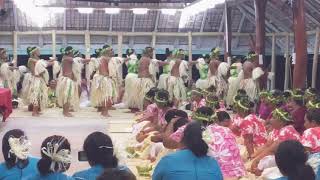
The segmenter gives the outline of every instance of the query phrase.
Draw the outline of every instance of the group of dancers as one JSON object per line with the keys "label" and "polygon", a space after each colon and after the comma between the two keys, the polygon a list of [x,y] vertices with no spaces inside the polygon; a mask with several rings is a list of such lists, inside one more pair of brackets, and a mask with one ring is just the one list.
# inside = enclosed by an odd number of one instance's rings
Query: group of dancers
{"label": "group of dancers", "polygon": [[[147,92],[154,87],[168,91],[170,100],[176,107],[181,106],[186,102],[188,89],[186,85],[193,81],[189,74],[194,64],[199,71],[200,77],[195,83],[195,87],[202,90],[214,87],[216,95],[221,99],[226,101],[228,107],[233,105],[232,99],[238,89],[243,88],[252,100],[255,100],[259,91],[259,85],[258,80],[264,73],[260,67],[255,67],[253,61],[257,58],[253,55],[242,64],[240,59],[235,58],[233,64],[222,62],[219,58],[220,53],[218,48],[213,48],[209,55],[204,55],[198,59],[192,62],[186,61],[185,51],[181,49],[170,51],[168,49],[166,55],[167,59],[163,61],[152,58],[154,49],[151,47],[146,47],[143,51],[139,60],[134,49],[128,49],[125,58],[119,57],[114,57],[114,52],[111,46],[105,45],[101,48],[96,50],[96,57],[88,59],[83,58],[81,53],[70,46],[61,49],[62,58],[60,62],[54,58],[47,60],[40,59],[40,49],[36,47],[30,47],[26,50],[29,56],[27,66],[21,66],[17,67],[17,61],[9,62],[5,48],[0,49],[1,66],[0,73],[0,87],[9,88],[11,89],[13,97],[17,98],[20,91],[20,96],[29,107],[33,116],[39,116],[41,111],[48,107],[59,107],[63,108],[63,114],[68,117],[72,116],[71,111],[75,111],[79,109],[80,97],[83,92],[87,91],[90,101],[91,106],[98,108],[102,115],[107,117],[110,116],[109,111],[113,105],[121,103],[125,107],[135,111],[143,110],[143,103]],[[128,73],[123,81],[122,74],[123,63],[127,65]],[[17,86],[18,82],[22,82],[22,89],[18,91]],[[52,66],[52,77],[49,76],[48,67]],[[158,80],[159,67],[162,67],[163,71]],[[81,88],[86,81],[85,88]]]}

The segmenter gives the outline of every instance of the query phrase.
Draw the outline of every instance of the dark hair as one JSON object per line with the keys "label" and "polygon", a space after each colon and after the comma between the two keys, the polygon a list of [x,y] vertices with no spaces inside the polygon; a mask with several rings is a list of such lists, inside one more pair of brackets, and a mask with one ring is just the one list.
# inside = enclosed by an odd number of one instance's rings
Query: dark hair
{"label": "dark hair", "polygon": [[171,55],[172,55],[172,50],[171,52],[169,48],[166,48],[165,50],[165,54],[167,58]]}
{"label": "dark hair", "polygon": [[289,140],[281,143],[278,148],[276,153],[275,156],[276,163],[278,167],[282,174],[288,177],[288,180],[300,180],[304,179],[311,180],[315,180],[315,175],[314,171],[311,166],[307,165],[306,164],[307,159],[307,155],[303,146],[300,142],[291,140]]}
{"label": "dark hair", "polygon": [[229,114],[225,111],[220,111],[215,114],[217,114],[217,118],[219,122],[222,122],[229,119],[230,120],[231,119]]}
{"label": "dark hair", "polygon": [[161,89],[157,91],[155,97],[154,96],[155,104],[156,102],[157,106],[166,107],[171,107],[172,105],[172,103],[170,101],[169,95],[170,96],[168,91],[164,90],[165,89]]}
{"label": "dark hair", "polygon": [[38,47],[27,47],[27,53],[30,57],[31,56],[31,52],[37,48]]}
{"label": "dark hair", "polygon": [[306,116],[308,120],[316,122],[318,124],[320,124],[320,108],[312,108],[314,109],[309,109],[306,114]]}
{"label": "dark hair", "polygon": [[206,143],[202,138],[202,131],[200,123],[196,122],[191,122],[193,123],[188,124],[185,130],[184,131],[184,135],[182,141],[186,148],[192,151],[195,156],[200,157],[206,156],[208,150],[208,146]]}
{"label": "dark hair", "polygon": [[176,131],[181,127],[185,125],[189,122],[188,119],[184,118],[179,118],[173,125],[173,131],[175,132]]}
{"label": "dark hair", "polygon": [[129,56],[135,53],[135,50],[131,48],[130,48],[126,50],[126,55]]}
{"label": "dark hair", "polygon": [[113,145],[111,138],[107,135],[101,132],[95,132],[91,134],[85,139],[85,141],[83,147],[84,150],[86,154],[90,165],[92,166],[96,165],[100,165],[104,167],[105,168],[116,168],[118,165],[118,160],[116,156],[114,156],[114,152]]}
{"label": "dark hair", "polygon": [[98,178],[97,176],[97,180],[136,180],[136,178],[134,174],[126,169],[112,168],[107,168]]}
{"label": "dark hair", "polygon": [[159,89],[155,87],[154,87],[152,88],[147,92],[145,96],[149,97],[149,98],[153,99],[156,94],[157,91],[158,93]]}
{"label": "dark hair", "polygon": [[185,111],[176,109],[171,109],[167,111],[165,115],[165,119],[167,123],[170,123],[173,118],[178,117],[184,118],[188,118],[188,114]]}
{"label": "dark hair", "polygon": [[[53,172],[50,168],[52,161],[51,157],[48,156],[42,152],[42,148],[47,148],[47,147],[50,142],[53,147],[55,144],[59,144],[59,147],[57,151],[58,152],[63,149],[69,150],[70,152],[71,148],[69,141],[65,138],[65,137],[57,135],[52,135],[54,136],[47,137],[43,142],[41,146],[41,158],[38,163],[38,165],[37,163],[38,169],[41,175],[46,175]],[[63,170],[59,169],[59,166],[56,162],[55,168],[54,166],[55,171],[59,171],[58,170],[63,172],[69,169],[70,165],[69,163]]]}
{"label": "dark hair", "polygon": [[248,95],[247,94],[245,90],[244,89],[240,89],[237,91],[237,95],[244,96]]}
{"label": "dark hair", "polygon": [[204,107],[201,107],[197,109],[195,114],[197,115],[195,116],[201,115],[199,116],[204,117],[208,119],[209,120],[205,121],[201,119],[197,119],[197,117],[193,117],[193,120],[199,121],[200,122],[202,126],[206,127],[210,125],[211,123],[212,125],[211,117],[214,113],[212,108],[210,107],[202,106]]}
{"label": "dark hair", "polygon": [[[15,154],[11,153],[10,152],[11,147],[10,147],[9,143],[9,139],[10,137],[19,138],[25,135],[25,134],[22,130],[18,129],[14,129],[9,131],[3,136],[2,143],[2,149],[3,155],[5,162],[7,168],[9,169],[13,168],[16,164],[16,158],[17,158]],[[9,154],[9,152],[10,153],[10,157]]]}

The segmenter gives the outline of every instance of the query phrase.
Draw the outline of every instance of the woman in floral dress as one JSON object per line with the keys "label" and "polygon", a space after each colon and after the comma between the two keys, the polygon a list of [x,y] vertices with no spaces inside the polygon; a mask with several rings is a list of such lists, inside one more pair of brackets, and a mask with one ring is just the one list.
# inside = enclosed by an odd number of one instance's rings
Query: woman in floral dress
{"label": "woman in floral dress", "polygon": [[240,150],[237,144],[235,135],[232,132],[228,127],[230,126],[231,122],[230,117],[228,113],[224,111],[216,112],[216,123],[209,125],[206,129],[203,134],[204,139],[207,143],[209,147],[209,151],[208,155],[213,157],[217,160],[219,164],[225,180],[234,179],[238,179],[246,174],[244,163],[241,158],[240,154]]}

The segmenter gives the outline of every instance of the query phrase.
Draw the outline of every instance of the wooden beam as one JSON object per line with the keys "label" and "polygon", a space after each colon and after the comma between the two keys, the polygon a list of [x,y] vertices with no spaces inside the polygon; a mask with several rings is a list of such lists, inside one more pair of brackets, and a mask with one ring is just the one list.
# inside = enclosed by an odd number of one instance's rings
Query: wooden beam
{"label": "wooden beam", "polygon": [[91,44],[90,41],[91,43],[90,36],[90,32],[89,31],[85,31],[85,55],[88,60],[90,57]]}
{"label": "wooden beam", "polygon": [[152,37],[152,42],[151,47],[154,49],[153,54],[153,59],[156,59],[156,49],[155,51],[156,43],[156,34],[157,33],[153,32]]}
{"label": "wooden beam", "polygon": [[201,22],[200,31],[198,32],[203,32],[206,21],[207,15],[207,11],[205,11]]}
{"label": "wooden beam", "polygon": [[[136,17],[136,14],[133,15],[133,20],[132,25],[131,32],[135,32]],[[129,38],[129,47],[132,48],[133,48],[134,44],[134,38],[136,38],[132,36],[130,37]]]}
{"label": "wooden beam", "polygon": [[271,80],[271,90],[275,89],[275,81],[276,65],[276,54],[275,50],[276,44],[276,38],[275,33],[272,37],[272,49],[271,64],[272,79]]}
{"label": "wooden beam", "polygon": [[224,25],[225,15],[225,11],[223,11],[222,17],[220,22],[219,31],[220,32],[222,32]]}
{"label": "wooden beam", "polygon": [[155,23],[154,32],[157,32],[158,31],[158,27],[160,16],[161,15],[160,11],[157,11],[156,20],[155,18]]}
{"label": "wooden beam", "polygon": [[[254,15],[249,12],[241,6],[236,7],[254,24],[255,24],[255,20]],[[280,30],[272,24],[268,22],[266,22],[266,26],[268,29],[278,33],[280,32]]]}
{"label": "wooden beam", "polygon": [[[65,32],[67,28],[66,28],[67,14],[66,16],[68,9],[66,9],[64,13],[63,20],[63,29]],[[63,42],[62,41],[63,46],[67,46],[67,39],[66,35],[64,35],[62,40]]]}
{"label": "wooden beam", "polygon": [[289,49],[290,43],[289,45],[290,38],[288,34],[286,37],[286,42],[285,57],[285,75],[284,86],[284,90],[290,89],[289,88],[289,70],[291,65],[290,62]]}
{"label": "wooden beam", "polygon": [[13,10],[14,24],[14,31],[18,31],[18,24],[17,17],[18,19],[17,14],[17,9],[15,5],[13,5]]}
{"label": "wooden beam", "polygon": [[123,35],[120,31],[120,33],[118,33],[118,57],[122,57],[122,49],[123,39]]}
{"label": "wooden beam", "polygon": [[[290,27],[291,27],[291,24],[287,24],[280,20],[279,21],[279,17],[283,18],[285,17],[289,17],[289,14],[282,12],[284,11],[279,10],[279,7],[275,5],[274,5],[272,1],[268,1],[267,4],[273,11],[270,13],[269,11],[265,11],[267,12],[267,16],[265,16],[273,22],[277,24],[275,25],[282,29],[282,31],[286,32],[290,32],[292,31]],[[271,13],[276,13],[275,12],[279,15],[277,15]]]}
{"label": "wooden beam", "polygon": [[[243,13],[239,24],[239,26],[237,32],[240,33],[241,33],[244,22],[244,21],[246,17]],[[235,40],[236,44],[235,42],[235,47],[238,47],[239,45],[240,39],[238,35]]]}
{"label": "wooden beam", "polygon": [[296,62],[294,67],[293,78],[293,88],[298,88],[302,89],[305,88],[306,84],[307,66],[307,42],[305,18],[305,9],[304,4],[305,0],[294,0],[292,6],[293,10],[294,24],[295,44],[296,58]]}
{"label": "wooden beam", "polygon": [[306,15],[308,19],[309,19],[315,24],[318,26],[320,26],[320,22],[310,14],[308,13],[304,14]]}
{"label": "wooden beam", "polygon": [[[256,54],[261,55],[263,58],[265,51],[265,24],[266,20],[265,16],[266,6],[267,0],[254,0],[255,12],[256,32],[255,45],[255,50]],[[257,67],[259,64],[259,62],[257,62],[256,65]],[[260,65],[262,65],[261,63]]]}
{"label": "wooden beam", "polygon": [[55,58],[56,58],[56,32],[54,29],[52,32],[52,57]]}
{"label": "wooden beam", "polygon": [[[192,62],[193,59],[192,54],[192,32],[188,32],[188,61],[191,62]],[[192,70],[189,70],[189,86],[193,85],[192,84]]]}
{"label": "wooden beam", "polygon": [[224,42],[225,46],[224,61],[227,62],[231,57],[232,52],[231,52],[232,34],[232,26],[231,17],[232,11],[231,7],[228,7],[228,3],[229,2],[225,1],[224,14],[225,14],[224,18],[225,16],[224,22],[225,26],[224,31]]}
{"label": "wooden beam", "polygon": [[316,38],[315,38],[314,55],[313,59],[312,74],[312,88],[316,88],[317,77],[318,65],[319,48],[320,42],[320,31],[318,27],[317,29]]}
{"label": "wooden beam", "polygon": [[18,62],[18,54],[17,50],[18,42],[18,34],[15,30],[13,33],[13,59],[17,60]]}

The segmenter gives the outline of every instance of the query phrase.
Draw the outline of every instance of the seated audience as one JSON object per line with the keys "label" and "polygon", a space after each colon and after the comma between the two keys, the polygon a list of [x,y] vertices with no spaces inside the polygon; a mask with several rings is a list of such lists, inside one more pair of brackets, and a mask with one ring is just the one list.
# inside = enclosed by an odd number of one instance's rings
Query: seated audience
{"label": "seated audience", "polygon": [[280,143],[287,140],[295,140],[299,141],[300,139],[300,135],[295,129],[293,126],[293,121],[289,113],[280,109],[276,109],[271,113],[273,114],[272,118],[270,122],[273,129],[272,134],[272,135],[269,140],[271,142],[266,144],[262,147],[260,152],[256,153],[253,157],[254,158],[252,162],[251,169],[252,172],[259,174],[259,171],[261,171],[264,169],[258,169],[258,165],[261,160],[268,156],[273,155],[274,155]]}
{"label": "seated audience", "polygon": [[302,134],[305,129],[304,126],[304,119],[306,111],[306,107],[305,109],[304,104],[303,97],[304,95],[302,91],[298,89],[299,90],[294,90],[292,93],[292,95],[287,104],[288,109],[293,119],[295,129],[301,134]]}
{"label": "seated audience", "polygon": [[122,166],[118,166],[118,160],[116,156],[114,154],[114,147],[111,138],[107,135],[101,132],[94,132],[87,137],[84,142],[83,149],[87,157],[89,165],[91,166],[90,168],[82,171],[77,172],[72,176],[76,179],[79,179],[94,180],[100,175],[103,173],[104,169],[115,168],[125,170],[130,172],[131,171],[127,168]]}
{"label": "seated audience", "polygon": [[228,113],[224,111],[216,112],[215,123],[210,125],[209,125],[203,133],[204,139],[207,143],[209,147],[209,151],[208,155],[212,156],[217,160],[219,164],[225,180],[234,179],[238,179],[246,174],[244,164],[241,158],[240,154],[240,150],[236,141],[236,137],[228,127],[230,126],[231,122],[230,117]]}
{"label": "seated audience", "polygon": [[196,180],[194,179],[203,180],[222,180],[223,178],[220,168],[217,161],[207,156],[208,150],[208,146],[202,138],[202,133],[201,126],[198,122],[193,122],[188,125],[185,129],[181,144],[179,149],[181,150],[163,157],[157,165],[154,171],[152,178],[154,180]]}
{"label": "seated audience", "polygon": [[107,168],[103,173],[103,174],[98,177],[97,176],[97,180],[136,180],[136,178],[134,174],[129,171],[125,169],[113,168]]}
{"label": "seated audience", "polygon": [[307,155],[304,148],[301,143],[297,142],[299,141],[288,140],[281,143],[277,149],[276,153],[275,154],[275,160],[278,167],[280,171],[283,175],[283,177],[276,179],[279,180],[315,180],[315,174],[311,166],[306,164],[307,160]]}
{"label": "seated audience", "polygon": [[71,164],[71,160],[72,158],[71,153],[71,149],[69,141],[64,137],[63,136],[53,135],[54,136],[47,137],[43,142],[41,146],[41,158],[37,164],[38,168],[39,174],[35,174],[28,178],[26,179],[29,180],[72,180],[73,178],[68,176],[64,174],[69,168]]}
{"label": "seated audience", "polygon": [[37,168],[38,159],[36,158],[30,157],[29,153],[31,145],[25,134],[22,130],[18,129],[8,131],[3,137],[2,142],[2,149],[3,155],[5,162],[0,164],[0,180],[14,180],[23,179],[38,171]]}

